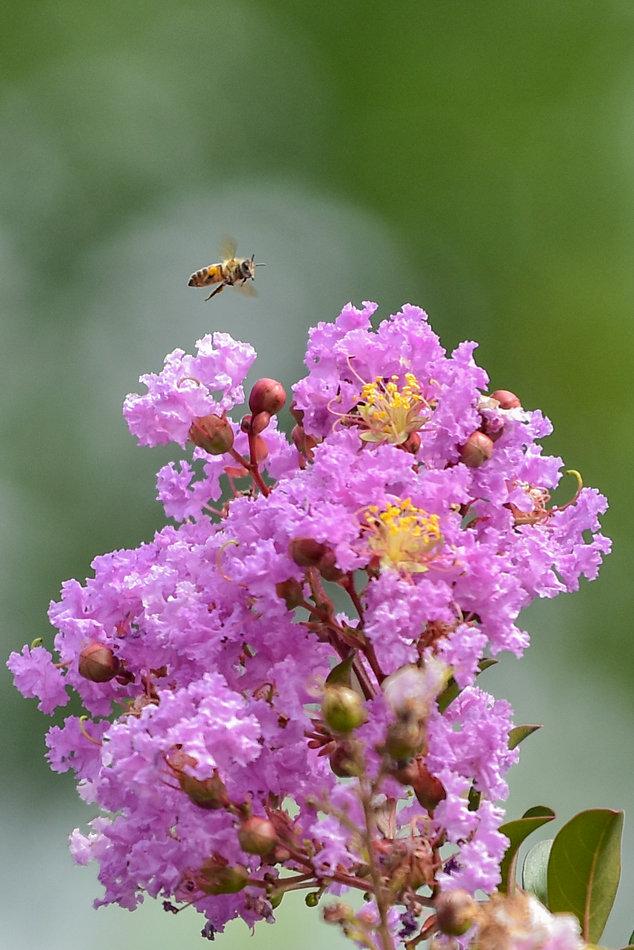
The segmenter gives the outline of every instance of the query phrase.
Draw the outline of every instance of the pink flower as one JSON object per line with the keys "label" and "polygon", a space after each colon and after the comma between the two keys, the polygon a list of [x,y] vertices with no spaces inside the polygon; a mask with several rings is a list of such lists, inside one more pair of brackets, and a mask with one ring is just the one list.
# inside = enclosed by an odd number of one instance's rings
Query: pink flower
{"label": "pink flower", "polygon": [[[159,374],[146,374],[139,379],[147,388],[146,395],[130,394],[124,404],[124,415],[131,431],[142,445],[156,445],[172,441],[184,446],[187,440],[190,427],[194,419],[211,413],[220,415],[244,401],[243,382],[256,356],[254,349],[249,345],[235,341],[228,334],[218,332],[207,335],[197,342],[197,356],[190,356],[178,348],[166,357],[163,371]],[[212,393],[221,393],[217,400]]]}
{"label": "pink flower", "polygon": [[[508,651],[520,656],[529,643],[519,615],[536,597],[553,597],[595,577],[610,544],[599,531],[606,500],[593,489],[578,489],[568,503],[553,507],[549,496],[561,481],[562,459],[545,455],[539,443],[553,428],[539,411],[503,407],[486,393],[488,375],[474,362],[475,343],[464,342],[448,355],[420,309],[408,304],[373,329],[374,304],[347,305],[334,323],[321,323],[309,332],[305,377],[294,386],[296,427],[290,442],[276,417],[261,412],[257,442],[240,424],[244,381],[256,355],[251,347],[219,332],[199,340],[196,356],[174,350],[159,373],[141,377],[148,392],[127,396],[123,414],[140,444],[187,443],[194,419],[221,414],[234,450],[215,456],[199,447],[159,470],[156,491],[172,524],[144,544],[97,557],[86,582],[67,581],[49,611],[58,663],[43,646],[12,654],[8,662],[18,689],[47,713],[68,702],[70,688],[93,719],[70,717],[47,733],[48,759],[54,771],[75,771],[81,796],[103,811],[85,833],[74,831],[70,847],[77,863],[98,862],[104,903],[134,909],[144,893],[198,908],[211,935],[233,917],[271,920],[277,893],[287,878],[339,895],[349,886],[372,891],[371,854],[382,873],[406,888],[394,901],[408,907],[406,923],[394,905],[387,912],[389,931],[412,934],[420,923],[407,896],[424,884],[490,894],[497,886],[507,839],[499,832],[509,770],[519,753],[508,749],[512,707],[474,685],[482,657]],[[334,728],[320,706],[331,686],[363,709],[362,726]],[[377,928],[379,911],[371,900],[359,914],[336,909],[331,916],[355,935]],[[238,832],[248,815],[271,823],[274,846],[251,849]],[[111,658],[113,675],[102,683],[87,675],[81,652],[95,646]],[[547,933],[549,950],[578,950],[560,920]],[[439,869],[433,854],[436,835],[451,846]],[[450,676],[459,695],[445,693]]]}

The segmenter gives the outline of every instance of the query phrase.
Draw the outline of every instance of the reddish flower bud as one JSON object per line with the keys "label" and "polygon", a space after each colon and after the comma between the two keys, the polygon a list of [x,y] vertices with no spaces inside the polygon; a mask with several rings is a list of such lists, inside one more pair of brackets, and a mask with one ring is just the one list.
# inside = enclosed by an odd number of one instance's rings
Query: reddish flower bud
{"label": "reddish flower bud", "polygon": [[329,548],[320,559],[317,566],[320,573],[324,579],[333,582],[341,580],[344,576],[343,572],[337,567],[335,554]]}
{"label": "reddish flower bud", "polygon": [[270,422],[271,418],[271,413],[263,411],[253,415],[251,422],[251,431],[256,435],[257,435],[266,429]]}
{"label": "reddish flower bud", "polygon": [[361,697],[353,688],[341,684],[325,687],[321,710],[324,721],[333,732],[340,733],[348,733],[364,723],[367,717],[365,707]]}
{"label": "reddish flower bud", "polygon": [[246,853],[263,856],[272,851],[277,842],[277,834],[271,821],[253,815],[242,823],[238,831],[238,838],[240,846]]}
{"label": "reddish flower bud", "polygon": [[475,431],[469,437],[467,441],[460,449],[460,458],[463,463],[469,467],[477,468],[492,457],[494,447],[491,438],[480,431]]}
{"label": "reddish flower bud", "polygon": [[293,417],[300,426],[302,425],[305,414],[303,410],[299,409],[294,401],[290,404],[290,412]]}
{"label": "reddish flower bud", "polygon": [[284,600],[286,605],[289,610],[293,609],[300,605],[304,600],[302,586],[297,580],[291,578],[285,581],[279,582],[275,586],[276,592],[279,597]]}
{"label": "reddish flower bud", "polygon": [[262,378],[256,382],[249,396],[249,406],[253,414],[263,412],[267,412],[271,415],[275,415],[284,405],[286,401],[286,393],[283,386],[279,381],[268,378]]}
{"label": "reddish flower bud", "polygon": [[446,796],[446,792],[441,782],[429,772],[421,757],[409,761],[406,765],[391,772],[395,779],[405,785],[411,785],[420,804],[432,813],[435,808]]}
{"label": "reddish flower bud", "polygon": [[510,391],[505,390],[497,390],[491,394],[491,398],[496,400],[502,409],[507,409],[520,408],[521,404],[520,400],[515,394]]}
{"label": "reddish flower bud", "polygon": [[245,414],[242,418],[240,424],[241,431],[247,433],[251,430],[252,414]]}
{"label": "reddish flower bud", "polygon": [[207,416],[196,418],[191,425],[189,432],[189,438],[196,445],[212,455],[222,455],[233,447],[234,435],[230,424],[226,418],[211,414]]}
{"label": "reddish flower bud", "polygon": [[295,538],[290,542],[289,549],[290,556],[298,566],[306,567],[318,565],[321,559],[326,553],[328,549],[326,545],[311,538]]}
{"label": "reddish flower bud", "polygon": [[473,925],[478,914],[478,905],[468,892],[460,889],[440,893],[435,902],[436,917],[439,928],[443,934],[453,936],[460,936],[466,933]]}
{"label": "reddish flower bud", "polygon": [[88,680],[97,683],[108,682],[120,673],[120,662],[111,649],[95,641],[86,646],[80,653],[78,666],[80,675]]}

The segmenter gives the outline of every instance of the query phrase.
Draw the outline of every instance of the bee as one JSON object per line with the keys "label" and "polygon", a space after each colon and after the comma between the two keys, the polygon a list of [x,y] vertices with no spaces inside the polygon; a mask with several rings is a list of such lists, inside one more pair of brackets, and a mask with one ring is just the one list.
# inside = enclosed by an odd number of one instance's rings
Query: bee
{"label": "bee", "polygon": [[255,296],[256,292],[252,285],[246,281],[254,281],[256,266],[266,266],[261,263],[256,263],[253,255],[249,258],[242,259],[236,257],[237,247],[235,240],[226,237],[221,244],[220,254],[221,261],[199,269],[190,276],[187,286],[200,287],[206,287],[213,284],[218,285],[205,300],[209,300],[228,286],[240,290],[249,296]]}

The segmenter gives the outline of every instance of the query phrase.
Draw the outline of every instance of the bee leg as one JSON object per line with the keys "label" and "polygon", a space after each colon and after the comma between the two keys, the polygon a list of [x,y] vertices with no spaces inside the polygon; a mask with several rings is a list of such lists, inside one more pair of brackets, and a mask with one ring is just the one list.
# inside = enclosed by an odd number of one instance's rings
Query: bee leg
{"label": "bee leg", "polygon": [[213,290],[211,294],[206,298],[205,297],[205,301],[207,301],[214,297],[217,294],[221,292],[224,288],[224,283],[221,283],[217,288]]}

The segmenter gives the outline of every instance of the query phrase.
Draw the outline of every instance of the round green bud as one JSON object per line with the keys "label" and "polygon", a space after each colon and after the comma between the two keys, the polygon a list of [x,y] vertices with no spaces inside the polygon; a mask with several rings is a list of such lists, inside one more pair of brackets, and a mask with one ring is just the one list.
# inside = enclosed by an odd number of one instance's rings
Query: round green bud
{"label": "round green bud", "polygon": [[205,893],[211,895],[234,893],[241,891],[248,884],[249,873],[243,865],[233,865],[219,866],[218,862],[213,859],[201,867],[197,881],[200,888]]}
{"label": "round green bud", "polygon": [[364,723],[367,717],[363,701],[360,695],[352,688],[344,685],[335,685],[325,687],[322,703],[322,715],[325,722],[334,733],[349,733]]}

